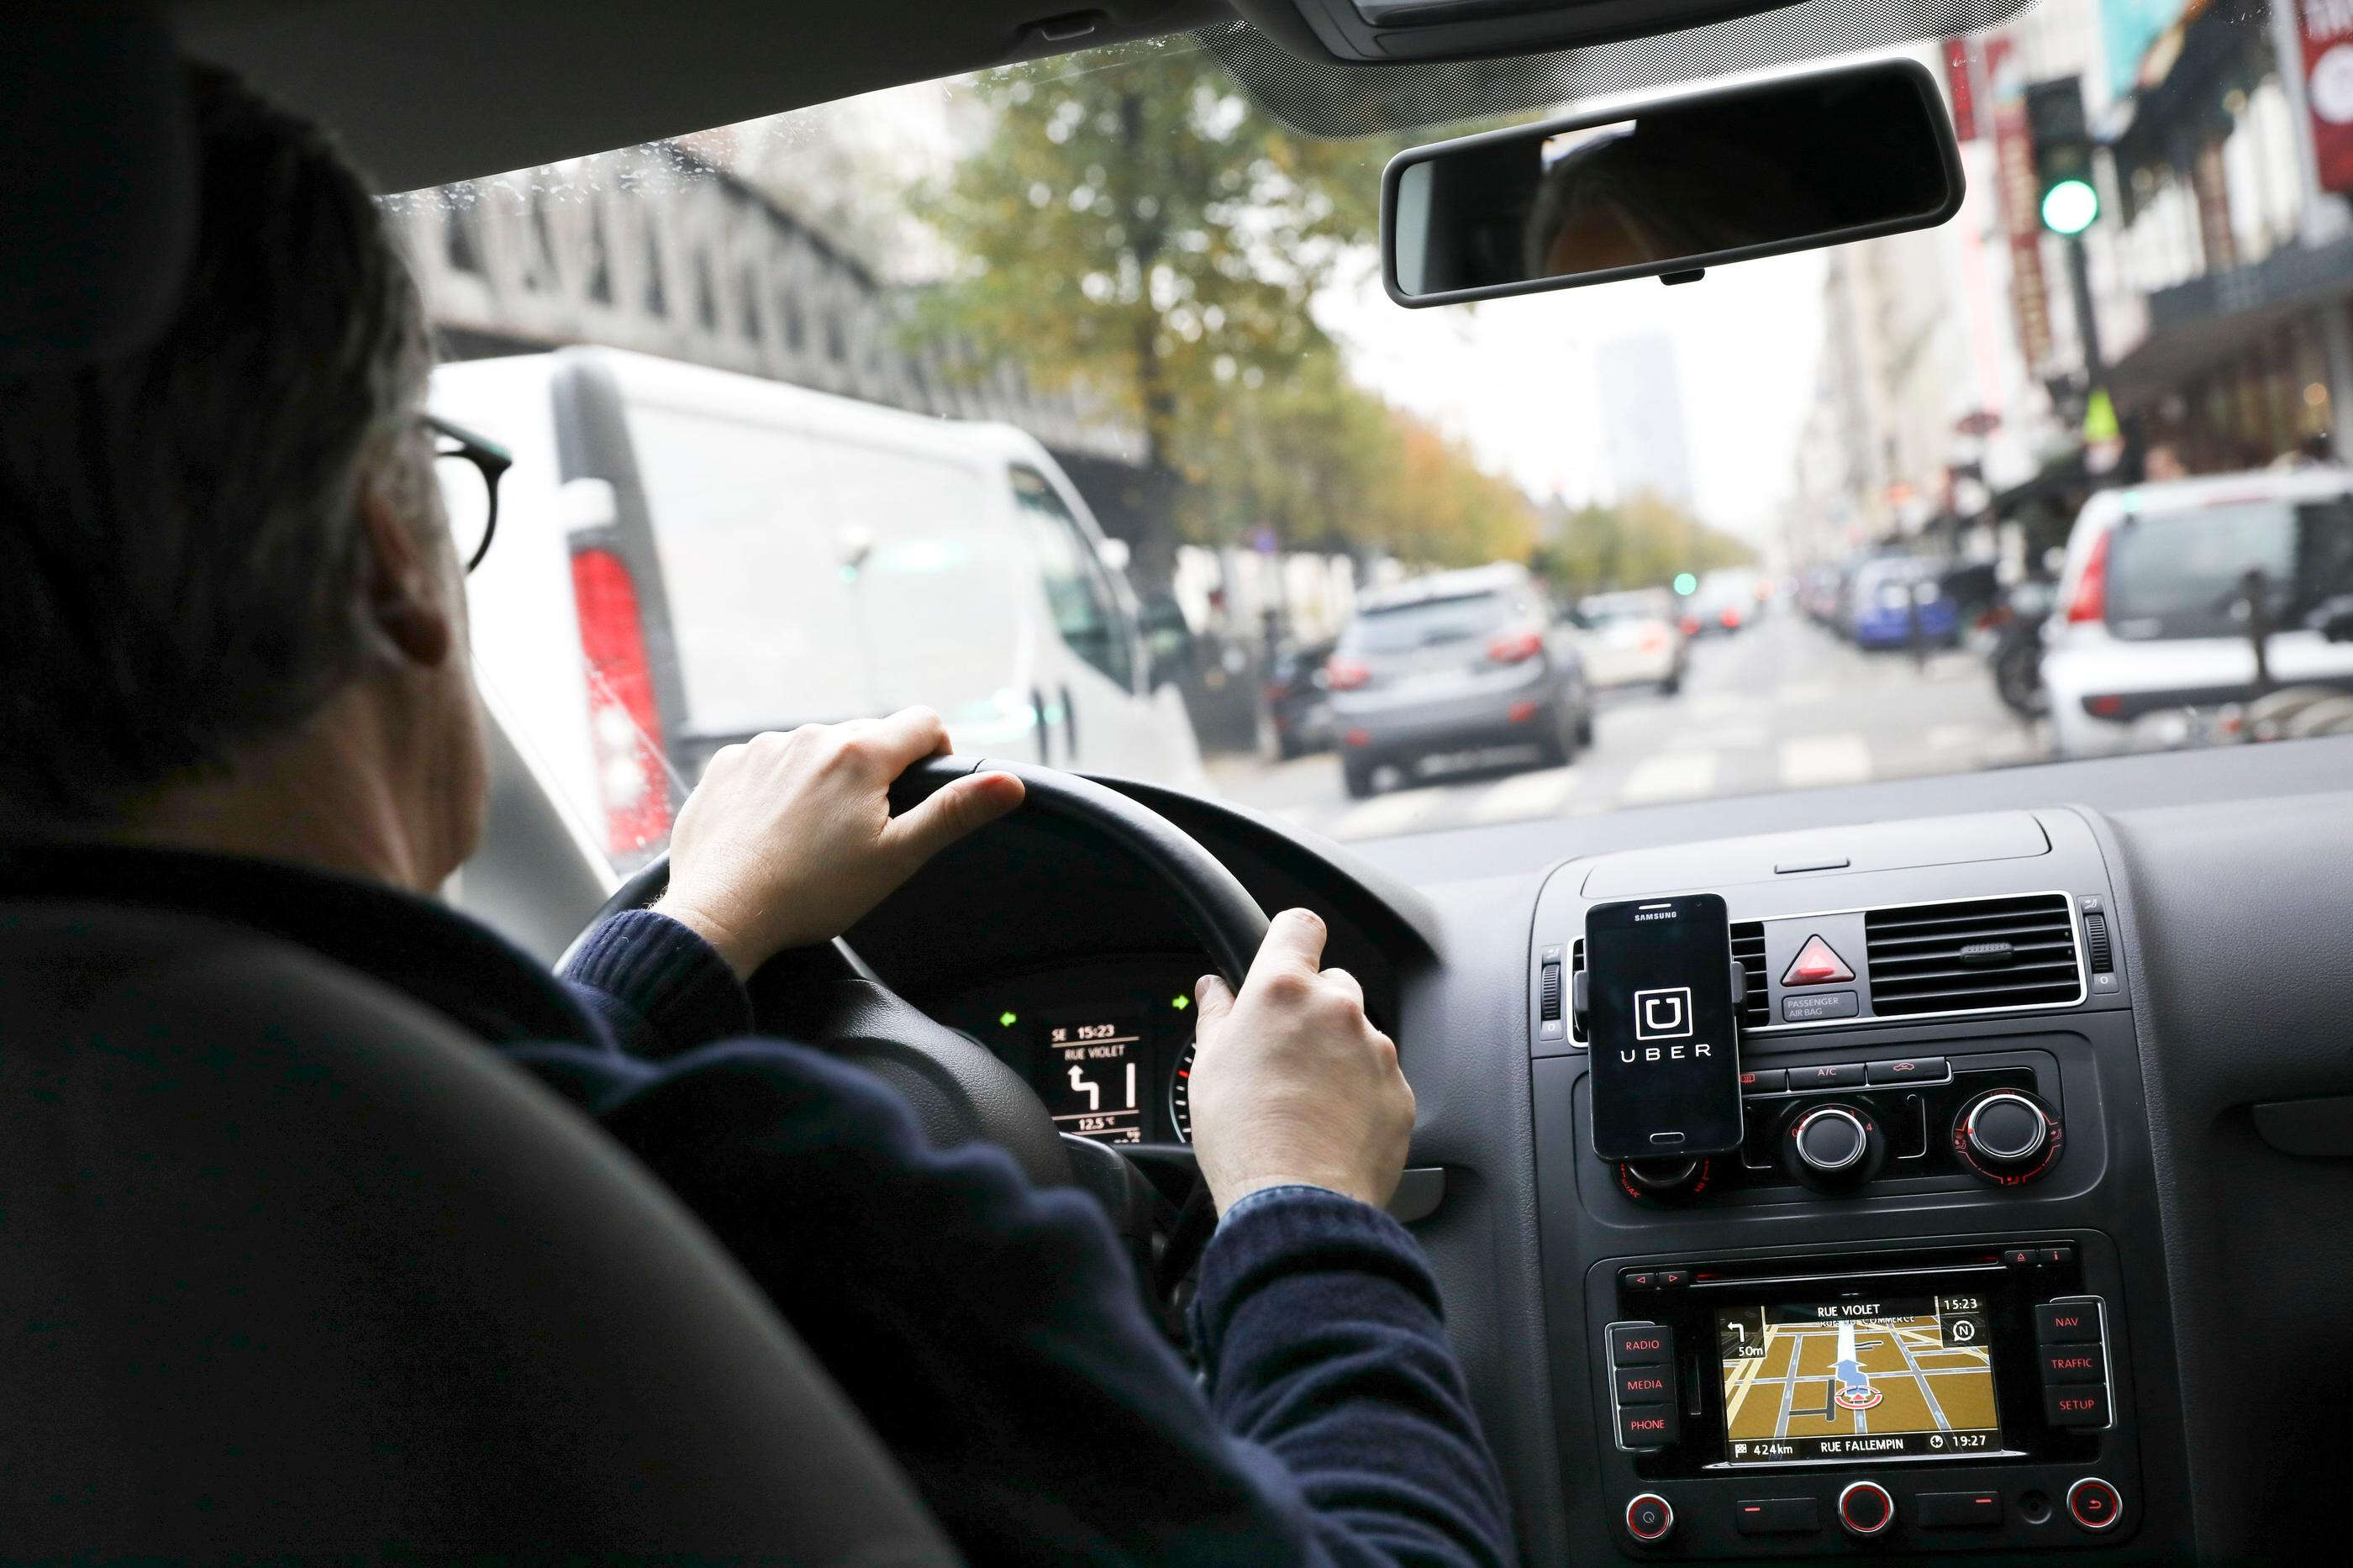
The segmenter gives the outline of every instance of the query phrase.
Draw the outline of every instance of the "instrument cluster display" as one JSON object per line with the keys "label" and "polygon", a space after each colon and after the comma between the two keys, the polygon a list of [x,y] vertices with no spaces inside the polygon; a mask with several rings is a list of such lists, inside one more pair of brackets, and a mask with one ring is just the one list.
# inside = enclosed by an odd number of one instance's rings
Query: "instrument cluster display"
{"label": "instrument cluster display", "polygon": [[1193,985],[1203,966],[1197,958],[1114,963],[1016,978],[963,994],[932,1009],[941,1021],[967,1033],[1027,1078],[1062,1131],[1113,1144],[1190,1142],[1189,1080],[1194,1051]]}

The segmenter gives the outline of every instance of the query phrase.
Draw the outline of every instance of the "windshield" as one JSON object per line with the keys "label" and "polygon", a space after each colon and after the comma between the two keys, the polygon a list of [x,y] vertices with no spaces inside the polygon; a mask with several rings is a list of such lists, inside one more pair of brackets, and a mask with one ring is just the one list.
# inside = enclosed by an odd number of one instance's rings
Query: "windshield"
{"label": "windshield", "polygon": [[[1492,122],[1335,140],[1289,130],[1191,36],[1032,62],[393,199],[445,349],[435,405],[514,450],[493,552],[471,581],[478,664],[532,755],[619,865],[654,851],[710,752],[757,730],[933,704],[965,750],[1219,793],[1343,839],[2242,739],[2268,686],[2353,686],[2353,649],[2305,623],[2327,584],[2292,519],[2343,492],[2327,463],[2353,409],[2353,253],[2341,239],[2353,150],[2277,28],[2226,7],[2050,0],[1975,37],[1909,48],[1943,86],[1968,182],[1966,205],[1938,229],[1656,279],[1409,311],[1379,282],[1379,176],[1398,149]],[[2044,209],[2032,104],[2073,92],[2093,127],[2088,198]],[[1434,573],[1524,570],[1526,589],[1418,587]],[[2093,503],[2134,486],[2152,499],[2128,524]],[[2229,504],[2157,502],[2230,478]],[[1594,635],[1627,620],[1665,620],[1683,635]],[[2261,616],[2237,596],[2254,566],[2274,599]]]}

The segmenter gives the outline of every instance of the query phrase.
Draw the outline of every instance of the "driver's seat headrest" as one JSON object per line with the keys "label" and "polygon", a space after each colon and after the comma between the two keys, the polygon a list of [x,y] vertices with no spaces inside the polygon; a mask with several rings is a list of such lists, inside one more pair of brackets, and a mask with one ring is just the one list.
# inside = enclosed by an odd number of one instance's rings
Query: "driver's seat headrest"
{"label": "driver's seat headrest", "polygon": [[514,1556],[678,1554],[817,1563],[946,1563],[955,1558],[892,1463],[760,1294],[683,1209],[585,1119],[415,1002],[303,951],[237,928],[161,911],[26,900],[0,903],[0,1556],[76,1558],[489,1553]]}

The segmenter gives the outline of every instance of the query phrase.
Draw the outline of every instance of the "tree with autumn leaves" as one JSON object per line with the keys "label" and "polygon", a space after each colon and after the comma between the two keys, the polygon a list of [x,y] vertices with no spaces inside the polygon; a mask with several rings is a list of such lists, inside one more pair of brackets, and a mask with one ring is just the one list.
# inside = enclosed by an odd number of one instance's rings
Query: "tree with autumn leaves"
{"label": "tree with autumn leaves", "polygon": [[1209,55],[1176,42],[1094,52],[1050,71],[1024,67],[980,78],[976,93],[994,119],[987,140],[916,205],[959,259],[950,278],[930,294],[920,323],[1022,364],[1032,382],[1109,405],[1142,433],[1146,461],[1177,476],[1175,525],[1187,537],[1212,543],[1271,532],[1288,547],[1388,551],[1409,560],[1451,564],[1525,555],[1534,543],[1538,510],[1516,486],[1484,470],[1467,447],[1357,384],[1309,305],[1343,266],[1360,265],[1377,232],[1378,179],[1387,147],[1299,136],[1258,109]]}

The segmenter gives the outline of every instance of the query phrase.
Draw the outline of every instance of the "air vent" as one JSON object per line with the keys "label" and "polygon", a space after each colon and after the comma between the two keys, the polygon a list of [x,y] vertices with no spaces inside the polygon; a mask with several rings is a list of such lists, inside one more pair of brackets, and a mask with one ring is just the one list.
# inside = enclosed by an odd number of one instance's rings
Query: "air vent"
{"label": "air vent", "polygon": [[[1761,922],[1734,922],[1729,928],[1733,955],[1746,972],[1746,986],[1740,1016],[1741,1026],[1746,1031],[1764,1027],[1771,1022],[1771,1006],[1767,991],[1764,930]],[[1585,969],[1584,942],[1581,938],[1571,943],[1569,971],[1571,974]],[[1581,1025],[1572,1018],[1570,1026],[1571,1039],[1580,1043],[1587,1038]]]}
{"label": "air vent", "polygon": [[2021,1006],[2070,1005],[2081,999],[2082,986],[2068,899],[2060,893],[1874,910],[1865,915],[1867,959],[1873,1011],[1882,1016]]}
{"label": "air vent", "polygon": [[1764,927],[1761,921],[1736,922],[1729,927],[1733,956],[1746,971],[1746,984],[1739,1019],[1743,1030],[1753,1030],[1767,1026],[1772,1023],[1771,1003],[1768,993]]}

